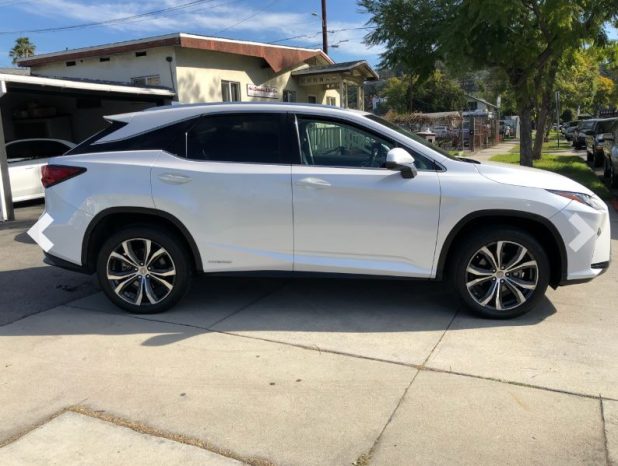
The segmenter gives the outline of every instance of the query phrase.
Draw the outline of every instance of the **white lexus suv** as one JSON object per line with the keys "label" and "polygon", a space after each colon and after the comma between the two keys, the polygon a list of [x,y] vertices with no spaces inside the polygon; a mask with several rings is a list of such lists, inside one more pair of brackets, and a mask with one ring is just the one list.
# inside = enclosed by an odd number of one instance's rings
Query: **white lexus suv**
{"label": "white lexus suv", "polygon": [[544,171],[455,158],[402,129],[368,113],[314,105],[286,104],[234,104],[172,106],[109,117],[110,127],[42,168],[47,210],[29,232],[45,251],[47,263],[98,274],[102,289],[112,302],[131,313],[162,312],[177,303],[187,291],[192,273],[265,272],[344,274],[350,276],[388,276],[439,280],[449,277],[468,308],[486,317],[506,318],[524,314],[540,301],[548,287],[590,280],[605,271],[610,262],[610,225],[607,205],[588,189],[567,178]]}

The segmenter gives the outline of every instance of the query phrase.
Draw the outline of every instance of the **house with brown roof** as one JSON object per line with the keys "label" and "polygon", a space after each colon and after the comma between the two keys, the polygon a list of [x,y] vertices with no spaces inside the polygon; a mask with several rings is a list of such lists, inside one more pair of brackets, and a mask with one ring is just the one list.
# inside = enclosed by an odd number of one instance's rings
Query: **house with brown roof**
{"label": "house with brown roof", "polygon": [[[20,60],[18,65],[30,68],[32,75],[54,78],[95,80],[142,87],[161,87],[175,92],[175,100],[184,103],[234,101],[277,101],[306,102],[356,108],[363,108],[363,82],[378,78],[376,73],[364,60],[337,64],[321,50],[203,36],[183,33],[177,33],[160,36],[38,55]],[[356,87],[356,92],[349,91]]]}

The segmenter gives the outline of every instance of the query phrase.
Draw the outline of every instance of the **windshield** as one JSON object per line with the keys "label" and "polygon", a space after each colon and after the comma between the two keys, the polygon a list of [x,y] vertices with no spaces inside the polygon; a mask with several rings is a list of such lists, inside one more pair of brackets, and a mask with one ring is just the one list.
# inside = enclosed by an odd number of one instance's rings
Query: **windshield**
{"label": "windshield", "polygon": [[412,132],[393,123],[381,117],[371,114],[366,115],[366,119],[367,118],[399,133],[421,144],[442,155],[446,157],[454,160],[458,160],[458,158],[450,154],[443,149],[437,146],[430,143],[426,140],[417,135]]}

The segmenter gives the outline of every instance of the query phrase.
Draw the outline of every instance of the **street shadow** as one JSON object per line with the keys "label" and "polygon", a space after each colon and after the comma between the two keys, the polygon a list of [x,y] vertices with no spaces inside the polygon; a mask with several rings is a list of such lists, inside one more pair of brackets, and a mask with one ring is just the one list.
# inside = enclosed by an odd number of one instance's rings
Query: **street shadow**
{"label": "street shadow", "polygon": [[[465,318],[466,327],[534,326],[557,311],[547,298],[528,315],[510,320],[491,320],[468,316],[459,299],[445,283],[423,281],[379,279],[299,278],[250,278],[201,276],[194,279],[190,293],[175,307],[166,313],[150,315],[128,315],[111,304],[101,293],[71,302],[55,316],[51,313],[44,314],[31,324],[26,319],[11,325],[0,327],[0,336],[96,334],[108,335],[137,334],[150,334],[141,345],[148,346],[168,345],[200,334],[215,331],[231,333],[254,332],[292,333],[296,332],[341,335],[347,334],[376,336],[405,332],[413,334],[417,332],[444,331],[457,313]],[[19,291],[45,300],[45,295],[25,286]],[[0,284],[6,281],[16,271],[0,272]]]}

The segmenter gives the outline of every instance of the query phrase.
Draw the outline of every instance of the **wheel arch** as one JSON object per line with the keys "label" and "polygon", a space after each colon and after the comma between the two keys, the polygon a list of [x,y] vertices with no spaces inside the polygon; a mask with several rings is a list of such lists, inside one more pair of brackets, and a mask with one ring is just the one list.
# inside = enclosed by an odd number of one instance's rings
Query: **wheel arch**
{"label": "wheel arch", "polygon": [[81,257],[82,265],[91,273],[96,270],[96,257],[98,248],[110,233],[125,225],[140,223],[141,224],[153,224],[167,228],[181,239],[190,254],[192,261],[192,269],[198,272],[203,272],[201,255],[192,235],[180,220],[168,213],[157,209],[136,207],[112,207],[99,212],[88,225],[83,238]]}
{"label": "wheel arch", "polygon": [[521,211],[503,210],[492,210],[476,211],[467,215],[460,220],[450,232],[443,243],[440,253],[436,270],[436,279],[443,279],[449,266],[449,261],[454,255],[454,247],[458,239],[469,233],[475,228],[496,225],[509,225],[526,231],[534,236],[544,248],[550,261],[551,272],[550,285],[555,288],[566,279],[568,260],[565,244],[555,225],[549,220],[539,215]]}

